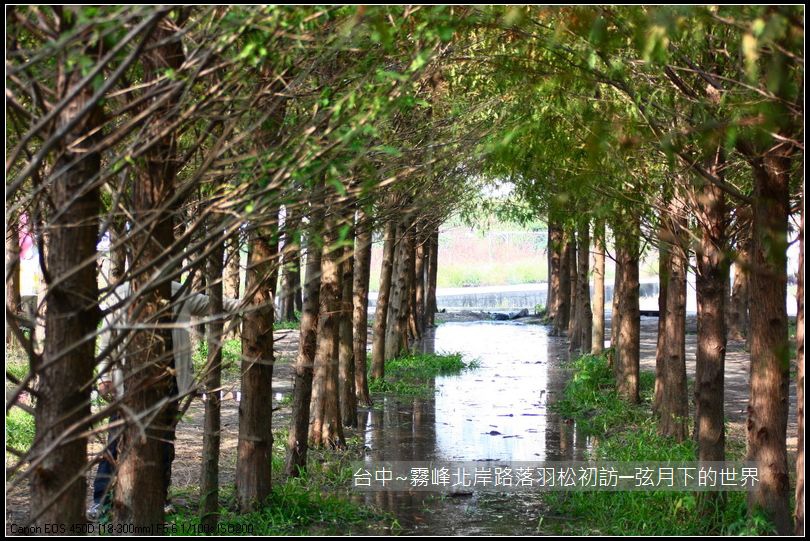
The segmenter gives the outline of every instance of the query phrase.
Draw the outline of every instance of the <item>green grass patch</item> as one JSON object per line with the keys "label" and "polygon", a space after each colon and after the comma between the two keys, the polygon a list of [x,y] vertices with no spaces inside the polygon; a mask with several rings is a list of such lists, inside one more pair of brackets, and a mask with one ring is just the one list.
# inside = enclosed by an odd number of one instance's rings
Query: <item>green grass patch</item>
{"label": "green grass patch", "polygon": [[[569,521],[555,525],[563,534],[640,535],[758,535],[774,533],[774,529],[762,515],[749,515],[745,492],[728,492],[718,504],[708,510],[702,509],[695,493],[655,491],[649,492],[557,492],[545,494],[545,500],[555,513],[570,517]],[[696,448],[691,438],[683,443],[659,435],[657,422],[651,414],[651,401],[654,385],[654,374],[642,371],[640,381],[641,404],[632,405],[619,398],[606,356],[585,355],[573,362],[574,373],[561,398],[552,407],[559,415],[574,419],[579,427],[596,438],[591,458],[598,460],[623,461],[690,461],[696,459]],[[735,452],[733,445],[729,450],[729,457]]]}
{"label": "green grass patch", "polygon": [[[239,374],[241,362],[241,340],[237,338],[226,340],[222,343],[222,369],[223,373],[233,375]],[[198,345],[197,349],[192,357],[195,374],[201,374],[205,368],[208,355],[208,348],[206,340],[201,340]]]}
{"label": "green grass patch", "polygon": [[[20,452],[27,453],[33,443],[35,435],[34,416],[18,407],[12,407],[6,415],[6,445]],[[10,455],[7,452],[7,464]]]}
{"label": "green grass patch", "polygon": [[[347,439],[347,450],[309,449],[307,469],[300,478],[286,478],[284,467],[288,430],[282,429],[273,432],[274,438],[272,458],[273,490],[267,501],[256,512],[245,514],[238,513],[233,484],[219,488],[221,501],[219,534],[283,535],[364,533],[379,528],[391,528],[395,521],[392,515],[350,498],[352,474],[351,463],[362,458],[363,440],[358,437]],[[174,500],[187,499],[190,503],[178,507],[178,512],[169,518],[178,527],[178,535],[197,530],[200,524],[196,506],[199,489],[194,490],[173,491]]]}
{"label": "green grass patch", "polygon": [[23,350],[19,347],[6,347],[6,372],[15,378],[20,381],[25,378],[29,371],[29,365],[27,356]]}
{"label": "green grass patch", "polygon": [[[438,376],[458,374],[465,370],[475,368],[479,366],[477,361],[465,362],[460,353],[451,353],[447,354],[410,354],[390,360],[385,363],[385,379],[369,378],[369,390],[373,393],[389,393],[404,396],[423,396],[431,394],[434,390],[431,379]],[[368,362],[370,375],[371,362]]]}

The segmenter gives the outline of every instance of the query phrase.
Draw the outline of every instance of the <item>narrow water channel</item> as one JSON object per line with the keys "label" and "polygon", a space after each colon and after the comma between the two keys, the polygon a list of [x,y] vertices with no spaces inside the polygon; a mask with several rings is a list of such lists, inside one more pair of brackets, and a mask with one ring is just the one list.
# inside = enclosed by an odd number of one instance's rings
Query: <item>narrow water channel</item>
{"label": "narrow water channel", "polygon": [[[572,426],[549,410],[549,406],[560,394],[571,372],[564,365],[568,355],[565,340],[548,336],[546,327],[516,322],[448,322],[430,331],[419,346],[425,352],[461,352],[465,361],[477,360],[479,367],[457,375],[434,378],[435,393],[427,398],[384,397],[383,406],[361,413],[361,430],[365,433],[366,461],[371,466],[377,461],[457,461],[490,460],[534,461],[583,459],[589,441]],[[395,514],[404,532],[434,535],[465,534],[516,534],[536,533],[544,508],[538,495],[529,493],[497,494],[488,493],[451,496],[421,492],[378,492],[365,495],[365,500]]]}

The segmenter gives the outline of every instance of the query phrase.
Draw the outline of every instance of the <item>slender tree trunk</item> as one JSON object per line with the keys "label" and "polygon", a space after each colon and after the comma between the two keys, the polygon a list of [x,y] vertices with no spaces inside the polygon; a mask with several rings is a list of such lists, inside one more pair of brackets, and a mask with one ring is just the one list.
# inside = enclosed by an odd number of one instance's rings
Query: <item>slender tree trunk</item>
{"label": "slender tree trunk", "polygon": [[[20,246],[19,225],[11,219],[7,225],[5,242],[6,248],[6,306],[8,311],[15,315],[19,314],[21,310],[20,275]],[[7,318],[6,325],[6,346],[9,347],[16,345],[15,334],[11,331],[12,325],[17,325],[16,321]]]}
{"label": "slender tree trunk", "polygon": [[754,230],[752,250],[751,305],[750,323],[751,327],[751,394],[748,409],[748,459],[757,463],[760,482],[748,496],[751,509],[762,508],[773,522],[781,535],[793,531],[788,501],[789,485],[786,444],[788,403],[789,365],[788,330],[786,308],[787,283],[786,260],[789,205],[789,180],[790,158],[778,147],[761,158],[753,158],[754,182]]}
{"label": "slender tree trunk", "polygon": [[387,222],[385,227],[380,284],[375,312],[372,349],[372,378],[379,379],[384,377],[385,347],[387,331],[387,321],[392,282],[393,267],[396,242],[396,225],[392,222]]}
{"label": "slender tree trunk", "polygon": [[614,281],[611,305],[611,348],[613,353],[608,358],[608,363],[613,366],[615,374],[618,374],[618,362],[617,358],[618,350],[618,340],[621,317],[621,313],[619,309],[619,302],[621,298],[622,277],[621,268],[621,263],[618,257],[618,238],[616,234],[618,227],[613,228],[615,258],[614,277]]}
{"label": "slender tree trunk", "polygon": [[124,277],[126,270],[126,250],[123,244],[117,247],[113,245],[120,243],[122,238],[125,236],[126,226],[123,220],[113,218],[110,227],[110,284],[116,284]]}
{"label": "slender tree trunk", "polygon": [[665,311],[662,315],[664,323],[662,382],[662,394],[659,410],[660,417],[659,430],[662,435],[673,437],[678,441],[684,441],[688,436],[688,397],[686,367],[685,336],[688,256],[687,222],[686,213],[682,200],[676,195],[671,199],[666,224],[667,242],[669,246],[668,268],[666,272],[667,286]]}
{"label": "slender tree trunk", "polygon": [[282,282],[283,288],[280,313],[282,321],[295,321],[295,301],[300,285],[300,234],[297,230],[300,226],[300,220],[295,210],[289,204],[286,208],[284,250],[284,261]]}
{"label": "slender tree trunk", "polygon": [[354,257],[353,312],[354,339],[353,348],[355,367],[355,385],[357,399],[367,407],[371,406],[371,401],[367,378],[368,307],[368,300],[372,243],[372,235],[370,218],[361,207],[358,212],[356,246]]}
{"label": "slender tree trunk", "polygon": [[594,229],[594,281],[593,304],[592,331],[592,342],[591,353],[595,355],[601,354],[604,348],[605,332],[605,227],[604,220],[600,219],[596,223]]}
{"label": "slender tree trunk", "polygon": [[[38,379],[38,394],[34,414],[36,436],[31,456],[42,461],[33,470],[31,480],[31,509],[33,522],[41,528],[54,525],[85,524],[87,437],[91,387],[87,384],[93,380],[94,342],[85,338],[95,331],[100,317],[95,259],[99,223],[100,197],[98,188],[90,188],[101,165],[100,154],[84,151],[98,144],[99,135],[91,135],[104,124],[101,107],[93,106],[62,141],[53,167],[48,198],[55,212],[49,223],[48,248],[46,255],[47,281],[44,356],[32,360],[32,368]],[[57,129],[72,121],[92,98],[92,88],[88,87],[78,93],[57,117]],[[58,88],[70,91],[81,78],[79,67],[68,68],[66,58],[60,58],[57,68]],[[12,239],[16,244],[13,254],[19,254],[19,239]]]}
{"label": "slender tree trunk", "polygon": [[[240,259],[241,253],[238,233],[236,233],[227,241],[226,252],[226,260],[223,278],[223,295],[228,298],[237,299],[241,298],[240,291],[240,284],[241,280],[240,271]],[[235,339],[240,337],[240,331],[241,323],[228,325],[229,331],[226,337],[228,339]]]}
{"label": "slender tree trunk", "polygon": [[[308,446],[308,433],[310,421],[310,407],[316,349],[317,330],[320,302],[321,249],[313,232],[317,229],[311,224],[307,242],[306,296],[301,319],[299,344],[294,376],[294,388],[286,467],[287,476],[297,477],[306,466],[306,458]],[[323,216],[312,216],[312,224],[319,224]]]}
{"label": "slender tree trunk", "polygon": [[[118,472],[113,504],[115,524],[140,527],[162,523],[174,450],[174,439],[177,416],[177,402],[169,396],[176,385],[172,373],[174,366],[172,334],[169,328],[174,319],[170,305],[172,272],[167,271],[163,280],[155,289],[143,293],[143,289],[151,286],[152,272],[135,276],[131,283],[131,293],[136,300],[129,312],[129,321],[151,328],[134,332],[129,345],[124,373],[126,388],[123,407],[139,416],[149,415],[162,400],[170,399],[159,415],[146,425],[147,437],[143,437],[143,427],[133,423],[128,424],[118,441]],[[132,235],[133,247],[127,251],[133,255],[132,269],[165,267],[168,257],[166,253],[174,243],[173,216],[176,204],[170,203],[174,196],[174,185],[178,167],[177,142],[173,133],[164,133],[165,125],[171,123],[176,99],[171,99],[160,106],[153,116],[156,120],[151,128],[155,142],[143,158],[144,164],[133,187],[132,202],[133,222],[140,224],[150,222],[155,224],[143,232]],[[178,70],[185,60],[180,39],[174,39],[174,27],[163,20],[151,40],[153,44],[159,44],[143,55],[144,80],[153,81],[167,68]],[[164,467],[167,452],[169,468]]]}
{"label": "slender tree trunk", "polygon": [[547,247],[549,263],[548,264],[548,273],[547,310],[546,317],[547,321],[554,322],[555,332],[557,329],[557,325],[556,321],[560,310],[560,303],[563,297],[560,295],[561,287],[561,268],[563,255],[563,233],[562,229],[549,219],[548,234],[548,242]]}
{"label": "slender tree trunk", "polygon": [[236,482],[237,501],[241,512],[250,512],[261,506],[271,492],[271,458],[273,438],[271,428],[272,404],[272,380],[274,360],[273,341],[273,326],[275,314],[273,294],[273,277],[277,275],[276,251],[273,246],[273,231],[265,229],[254,229],[250,234],[248,245],[248,259],[245,294],[252,300],[251,308],[245,316],[242,326],[242,344],[243,366],[241,378],[241,400],[239,406],[239,436],[237,449]]}
{"label": "slender tree trunk", "polygon": [[619,267],[621,274],[621,295],[619,303],[620,321],[617,352],[618,379],[617,383],[618,393],[631,402],[637,403],[639,399],[640,324],[639,299],[639,239],[640,235],[638,217],[626,215],[625,220],[629,228],[617,241],[617,257],[620,263]]}
{"label": "slender tree trunk", "polygon": [[[350,246],[346,246],[340,268],[342,274],[341,283],[342,294],[339,330],[339,356],[340,408],[344,426],[357,427],[357,407],[355,383],[355,370],[353,324],[353,273],[354,251],[353,242]],[[354,233],[354,228],[352,224],[349,241],[353,241]]]}
{"label": "slender tree trunk", "polygon": [[577,316],[579,305],[578,266],[578,258],[579,250],[577,244],[578,240],[575,234],[575,230],[571,231],[569,264],[570,276],[569,318],[568,322],[567,335],[569,339],[569,351],[580,349],[580,332],[577,325],[580,321]]}
{"label": "slender tree trunk", "polygon": [[435,315],[438,311],[437,304],[437,281],[438,261],[439,239],[438,225],[435,230],[429,237],[429,254],[427,276],[427,291],[426,295],[427,325],[431,327],[435,327]]}
{"label": "slender tree trunk", "polygon": [[414,340],[421,339],[421,332],[418,319],[417,306],[417,297],[416,284],[417,282],[416,267],[418,236],[414,227],[409,236],[409,265],[407,269],[408,284],[407,305],[408,312],[407,317],[408,336]]}
{"label": "slender tree trunk", "polygon": [[223,286],[222,282],[224,250],[224,243],[219,243],[207,260],[207,278],[209,302],[208,314],[212,319],[207,326],[207,337],[208,355],[205,374],[205,388],[207,400],[205,404],[202,461],[199,511],[201,524],[210,529],[215,529],[218,522],[219,500],[219,463],[221,428],[221,402],[220,395],[221,389],[223,322],[221,315],[223,311]]}
{"label": "slender tree trunk", "polygon": [[658,235],[659,269],[658,273],[659,283],[658,305],[659,313],[657,332],[655,381],[652,408],[654,414],[659,415],[664,391],[666,372],[666,333],[667,311],[667,298],[671,260],[671,249],[670,245],[672,241],[666,222],[668,218],[662,215]]}
{"label": "slender tree trunk", "polygon": [[797,329],[796,333],[797,349],[797,418],[798,436],[796,470],[795,513],[796,521],[795,533],[799,536],[804,536],[804,505],[805,501],[804,494],[805,490],[804,481],[804,402],[805,396],[804,365],[804,273],[804,190],[802,187],[802,194],[800,210],[801,216],[798,239],[799,249],[799,267],[797,277]]}
{"label": "slender tree trunk", "polygon": [[324,233],[324,247],[321,260],[320,308],[315,363],[315,385],[317,392],[313,391],[313,395],[310,430],[311,445],[341,448],[345,446],[340,412],[338,371],[339,355],[339,326],[341,307],[341,297],[339,259],[342,252],[336,245],[338,224],[332,210],[326,214]]}
{"label": "slender tree trunk", "polygon": [[414,319],[416,330],[417,338],[421,337],[425,325],[425,311],[426,307],[425,298],[425,281],[426,259],[428,255],[428,250],[426,250],[427,238],[421,233],[417,238],[415,249],[415,271],[414,276],[415,282],[414,286],[415,304],[415,310]]}
{"label": "slender tree trunk", "polygon": [[742,239],[736,262],[733,267],[733,283],[731,293],[729,316],[729,340],[744,341],[749,334],[749,293],[750,239]]}

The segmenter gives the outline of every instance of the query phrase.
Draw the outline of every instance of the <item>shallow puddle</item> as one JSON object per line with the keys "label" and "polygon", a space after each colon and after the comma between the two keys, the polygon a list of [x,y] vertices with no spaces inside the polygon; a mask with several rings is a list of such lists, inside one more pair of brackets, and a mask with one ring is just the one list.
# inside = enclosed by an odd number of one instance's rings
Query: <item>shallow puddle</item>
{"label": "shallow puddle", "polygon": [[[433,382],[435,393],[428,398],[406,398],[384,397],[382,407],[360,412],[360,429],[365,435],[368,466],[378,461],[457,461],[490,460],[533,461],[583,459],[590,443],[576,428],[549,411],[548,407],[561,392],[570,374],[563,364],[569,358],[565,340],[548,336],[546,327],[512,322],[447,322],[429,332],[418,347],[425,352],[461,352],[466,362],[477,360],[479,367],[458,375],[437,377]],[[461,496],[449,496],[436,493],[379,492],[362,496],[365,500],[395,514],[405,533],[442,534],[522,534],[536,532],[544,510],[538,495],[527,493],[508,494],[474,493]]]}

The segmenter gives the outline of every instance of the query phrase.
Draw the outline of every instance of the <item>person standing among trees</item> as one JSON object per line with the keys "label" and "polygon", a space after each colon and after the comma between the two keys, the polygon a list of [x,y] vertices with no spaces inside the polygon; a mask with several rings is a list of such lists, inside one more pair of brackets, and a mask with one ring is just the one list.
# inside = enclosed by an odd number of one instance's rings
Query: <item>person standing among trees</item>
{"label": "person standing among trees", "polygon": [[[127,330],[126,307],[130,298],[130,285],[125,283],[115,289],[106,302],[100,305],[107,312],[99,338],[99,351],[102,358],[99,364],[98,393],[111,404],[122,399],[126,391],[122,367],[125,360],[126,340],[116,340],[117,332]],[[209,296],[197,293],[191,294],[180,293],[182,286],[179,282],[172,282],[172,296],[182,295],[181,299],[173,305],[173,313],[176,326],[172,331],[172,382],[169,395],[170,407],[176,408],[177,401],[195,390],[190,335],[191,317],[204,317],[208,315]],[[109,430],[106,449],[99,463],[93,486],[93,504],[88,511],[88,518],[95,521],[108,510],[110,502],[110,488],[115,475],[120,429],[116,427]],[[166,513],[174,512],[167,495],[171,480],[171,469],[175,454],[174,449],[175,431],[177,418],[169,426],[163,428],[163,451],[162,455],[164,478],[163,489],[167,504],[165,509]],[[237,311],[239,300],[225,298],[223,302],[224,309],[230,313]],[[109,424],[116,424],[121,418],[117,411],[111,414]]]}

